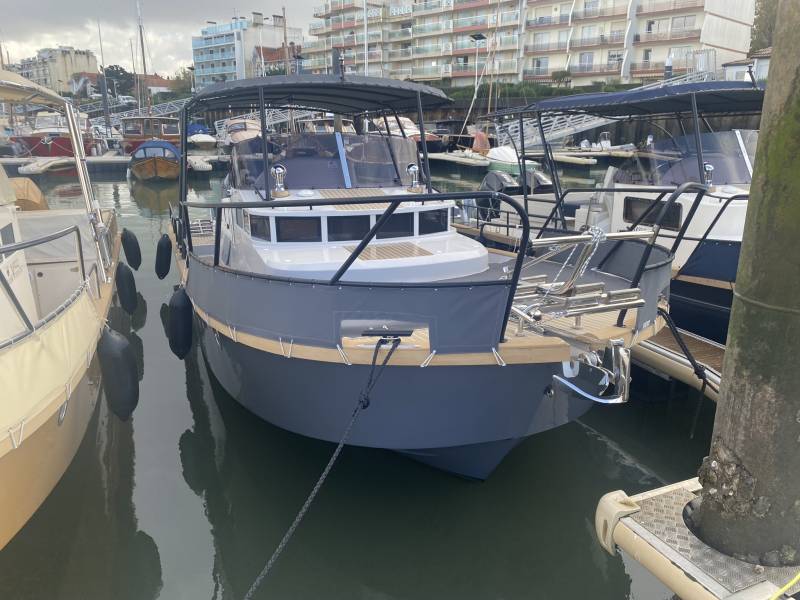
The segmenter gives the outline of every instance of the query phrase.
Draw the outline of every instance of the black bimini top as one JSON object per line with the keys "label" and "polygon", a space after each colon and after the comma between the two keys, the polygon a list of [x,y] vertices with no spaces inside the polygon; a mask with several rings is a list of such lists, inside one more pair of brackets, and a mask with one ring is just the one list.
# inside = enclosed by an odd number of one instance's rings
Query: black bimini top
{"label": "black bimini top", "polygon": [[720,114],[755,114],[761,112],[765,87],[763,82],[755,86],[750,82],[736,81],[709,81],[618,92],[605,92],[581,94],[542,100],[521,108],[499,111],[493,116],[503,116],[512,114],[540,112],[545,113],[582,113],[611,118],[650,118],[663,115],[673,116],[679,114],[692,112],[692,95],[696,100],[698,112],[705,115]]}
{"label": "black bimini top", "polygon": [[203,89],[185,106],[189,110],[216,110],[232,108],[258,108],[261,89],[266,107],[298,107],[344,114],[359,114],[367,112],[403,112],[417,109],[417,95],[419,94],[423,109],[437,108],[448,104],[453,101],[439,89],[415,83],[390,79],[350,75],[291,75],[246,79],[217,84]]}

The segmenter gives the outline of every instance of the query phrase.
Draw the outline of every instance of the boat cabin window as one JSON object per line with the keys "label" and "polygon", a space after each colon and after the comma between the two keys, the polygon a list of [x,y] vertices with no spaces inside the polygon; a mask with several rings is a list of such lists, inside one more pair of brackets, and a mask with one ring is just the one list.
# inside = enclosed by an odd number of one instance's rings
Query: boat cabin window
{"label": "boat cabin window", "polygon": [[123,121],[123,133],[131,135],[142,135],[142,121]]}
{"label": "boat cabin window", "polygon": [[[624,221],[628,223],[633,223],[644,214],[654,201],[654,199],[629,196],[624,198],[623,217]],[[669,207],[660,227],[667,229],[676,231],[680,229],[682,214],[682,205],[676,201]],[[639,224],[643,225],[653,225],[661,211],[666,203],[666,200],[660,200],[658,206],[652,209]]]}
{"label": "boat cabin window", "polygon": [[308,217],[276,217],[276,237],[278,242],[320,242],[322,238],[321,235],[321,219]]}
{"label": "boat cabin window", "polygon": [[163,134],[170,135],[178,135],[179,131],[177,122],[168,121],[162,124],[162,130]]}
{"label": "boat cabin window", "polygon": [[359,215],[357,216],[339,216],[327,218],[328,236],[328,241],[359,241],[367,234],[371,227],[369,215]]}
{"label": "boat cabin window", "polygon": [[423,235],[447,231],[448,227],[448,209],[440,209],[421,212],[419,214],[419,234]]}
{"label": "boat cabin window", "polygon": [[139,147],[133,155],[133,159],[140,159],[158,157],[164,157],[170,159],[178,159],[178,157],[173,151],[168,148],[158,147]]}
{"label": "boat cabin window", "polygon": [[[3,246],[15,243],[15,237],[12,224],[8,222],[8,224],[1,228],[0,229],[0,246]],[[2,262],[6,255],[0,252],[0,262]]]}
{"label": "boat cabin window", "polygon": [[414,235],[414,213],[411,212],[407,213],[402,213],[392,214],[375,236],[379,239],[384,239],[402,237],[409,237]]}
{"label": "boat cabin window", "polygon": [[251,236],[262,240],[269,241],[271,240],[271,230],[269,217],[250,214],[249,216]]}
{"label": "boat cabin window", "polygon": [[[411,178],[406,172],[406,164],[418,162],[416,144],[411,140],[393,136],[301,132],[268,135],[267,140],[270,166],[281,163],[286,169],[284,184],[288,190],[307,189],[334,189],[405,186],[411,184]],[[264,189],[262,138],[258,136],[235,144],[232,151],[232,168],[236,185],[241,189]],[[270,188],[274,188],[271,173],[268,179]]]}

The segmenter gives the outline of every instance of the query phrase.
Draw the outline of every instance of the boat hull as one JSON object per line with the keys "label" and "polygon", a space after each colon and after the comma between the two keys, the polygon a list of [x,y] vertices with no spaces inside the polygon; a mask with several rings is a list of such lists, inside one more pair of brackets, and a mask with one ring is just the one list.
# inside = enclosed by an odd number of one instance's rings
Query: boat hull
{"label": "boat hull", "polygon": [[100,390],[100,371],[96,354],[92,363],[72,392],[62,421],[60,417],[63,397],[59,396],[54,405],[48,408],[53,413],[46,421],[29,434],[25,432],[18,447],[5,454],[0,461],[0,480],[3,484],[0,488],[0,550],[4,547],[29,520],[57,484],[70,464],[86,433],[87,427],[96,408]]}
{"label": "boat hull", "polygon": [[178,179],[180,174],[180,164],[177,160],[172,160],[156,156],[130,162],[130,170],[133,176],[142,181],[173,181]]}
{"label": "boat hull", "polygon": [[[23,153],[31,156],[40,157],[73,157],[72,142],[68,136],[15,136],[13,140],[21,143],[25,149]],[[84,138],[84,150],[87,156],[92,154],[92,150],[94,146],[93,140]]]}
{"label": "boat hull", "polygon": [[[371,395],[369,407],[360,415],[348,440],[349,445],[390,449],[437,468],[470,478],[485,479],[517,444],[528,436],[562,425],[583,415],[591,406],[592,402],[576,397],[564,399],[548,393],[553,374],[560,372],[560,363],[452,366],[388,366]],[[255,415],[281,428],[309,437],[334,442],[340,440],[369,374],[370,365],[350,365],[286,357],[247,346],[218,333],[201,321],[203,351],[214,375],[229,394]]]}

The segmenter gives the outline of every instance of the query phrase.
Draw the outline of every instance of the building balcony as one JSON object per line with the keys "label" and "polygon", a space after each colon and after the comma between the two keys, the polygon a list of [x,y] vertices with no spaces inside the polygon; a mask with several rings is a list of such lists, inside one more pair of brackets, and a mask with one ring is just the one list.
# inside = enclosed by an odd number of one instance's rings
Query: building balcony
{"label": "building balcony", "polygon": [[[342,55],[343,64],[348,65],[363,65],[364,59],[364,52],[357,53],[347,53]],[[382,51],[369,51],[367,54],[369,61],[382,61]]]}
{"label": "building balcony", "polygon": [[599,18],[603,18],[621,16],[627,15],[627,8],[623,6],[617,7],[610,7],[596,8],[584,10],[573,11],[572,16],[573,21]]}
{"label": "building balcony", "polygon": [[413,15],[429,14],[437,12],[453,10],[453,0],[430,0],[428,1],[413,5]]}
{"label": "building balcony", "polygon": [[645,15],[674,12],[681,12],[688,11],[695,12],[703,9],[705,5],[705,0],[669,0],[665,1],[651,0],[643,3],[637,6],[637,15]]}
{"label": "building balcony", "polygon": [[527,0],[526,4],[529,6],[539,5],[546,4],[557,4],[556,0]]}
{"label": "building balcony", "polygon": [[570,49],[575,48],[582,48],[604,46],[614,46],[623,45],[625,40],[625,36],[624,32],[612,32],[612,33],[589,38],[577,38],[570,41]]}
{"label": "building balcony", "polygon": [[313,8],[313,16],[319,18],[323,17],[330,12],[330,7],[327,3]]}
{"label": "building balcony", "polygon": [[194,54],[193,59],[195,63],[199,63],[213,61],[232,59],[235,57],[235,53],[232,51],[221,51],[223,52],[207,53],[198,53]]}
{"label": "building balcony", "polygon": [[302,42],[302,51],[305,55],[305,53],[321,52],[326,50],[331,47],[330,43],[326,42],[326,40],[316,40],[318,41],[306,42]]}
{"label": "building balcony", "polygon": [[[476,50],[476,42],[470,39],[453,42],[452,47],[452,54],[454,55],[475,54]],[[486,40],[483,40],[478,43],[479,52],[486,54],[487,45],[486,44]]]}
{"label": "building balcony", "polygon": [[416,80],[430,80],[441,79],[442,75],[442,66],[428,66],[426,67],[416,67],[412,68],[411,77]]}
{"label": "building balcony", "polygon": [[572,65],[569,68],[570,73],[574,76],[580,76],[609,75],[615,74],[618,75],[621,73],[621,61],[616,61],[609,63],[587,63]]}
{"label": "building balcony", "polygon": [[525,53],[532,54],[537,54],[555,52],[565,52],[567,49],[567,41],[556,41],[554,42],[536,43],[530,44],[526,44],[524,49]]}
{"label": "building balcony", "polygon": [[453,0],[453,8],[458,10],[462,10],[484,6],[488,6],[494,4],[494,0]]}
{"label": "building balcony", "polygon": [[414,55],[415,49],[409,47],[397,50],[392,50],[388,51],[387,56],[388,60],[403,60],[412,59]]}
{"label": "building balcony", "polygon": [[499,50],[508,49],[516,49],[519,44],[519,38],[515,35],[510,36],[501,36],[498,38],[496,38],[495,44],[495,48]]}
{"label": "building balcony", "polygon": [[309,33],[313,35],[318,35],[324,32],[327,28],[326,22],[316,22],[310,24],[309,29]]}
{"label": "building balcony", "polygon": [[646,44],[668,42],[676,40],[700,39],[701,29],[692,29],[690,30],[675,30],[668,32],[647,32],[634,35],[634,44]]}
{"label": "building balcony", "polygon": [[520,16],[518,11],[511,11],[509,12],[505,12],[500,14],[500,26],[504,26],[515,25],[519,23]]}
{"label": "building balcony", "polygon": [[390,77],[397,79],[407,79],[412,77],[413,69],[411,68],[400,68],[398,69],[391,69],[389,72]]}
{"label": "building balcony", "polygon": [[390,41],[395,41],[406,40],[411,39],[412,35],[412,28],[402,28],[404,29],[393,30],[387,32],[387,39]]}
{"label": "building balcony", "polygon": [[483,16],[469,17],[452,20],[452,32],[462,32],[484,30],[488,28],[489,23],[489,19],[487,15],[481,15]]}
{"label": "building balcony", "polygon": [[192,38],[192,48],[199,48],[214,47],[224,45],[234,45],[234,39],[233,34],[229,36],[210,38]]}
{"label": "building balcony", "polygon": [[523,79],[544,82],[549,82],[553,81],[553,74],[557,72],[562,72],[566,69],[555,69],[539,67],[531,67],[523,70]]}
{"label": "building balcony", "polygon": [[527,20],[526,25],[529,28],[559,27],[569,23],[569,15],[562,14],[556,17],[548,16],[535,18]]}
{"label": "building balcony", "polygon": [[[663,76],[666,66],[665,62],[661,61],[644,61],[631,63],[631,75],[640,76]],[[685,61],[674,61],[672,68],[673,74],[683,73],[687,72],[689,68]]]}
{"label": "building balcony", "polygon": [[342,29],[348,29],[356,27],[358,23],[358,19],[354,16],[348,16],[347,18],[341,17],[334,17],[330,19],[330,28],[335,31]]}
{"label": "building balcony", "polygon": [[442,55],[444,54],[443,47],[437,44],[437,45],[418,46],[414,47],[413,52],[414,57],[420,57]]}
{"label": "building balcony", "polygon": [[412,18],[414,5],[410,4],[403,4],[401,5],[389,5],[386,9],[386,18],[389,20]]}
{"label": "building balcony", "polygon": [[196,68],[196,74],[199,75],[225,74],[232,73],[236,72],[236,65],[228,65],[226,66],[207,67],[201,68]]}
{"label": "building balcony", "polygon": [[433,35],[441,33],[445,31],[445,24],[441,21],[438,22],[418,25],[413,25],[413,35],[416,36],[429,35]]}

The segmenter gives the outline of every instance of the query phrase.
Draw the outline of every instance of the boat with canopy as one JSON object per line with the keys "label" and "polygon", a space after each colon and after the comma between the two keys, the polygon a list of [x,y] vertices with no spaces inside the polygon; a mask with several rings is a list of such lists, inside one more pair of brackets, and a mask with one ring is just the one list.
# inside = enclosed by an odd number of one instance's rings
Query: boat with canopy
{"label": "boat with canopy", "polygon": [[[205,88],[183,109],[183,132],[193,113],[218,110],[259,111],[261,120],[260,134],[233,145],[228,189],[218,203],[188,201],[185,157],[179,205],[173,210],[171,235],[181,282],[171,304],[170,322],[178,324],[194,313],[199,324],[200,344],[211,371],[229,393],[250,412],[284,429],[317,439],[396,451],[432,466],[467,477],[483,479],[525,438],[576,419],[595,405],[627,401],[629,348],[663,327],[656,310],[667,303],[672,255],[654,242],[651,229],[620,233],[546,231],[535,240],[522,204],[499,192],[437,193],[430,179],[423,112],[451,102],[440,90],[410,82],[346,75],[296,75],[234,81]],[[266,112],[275,108],[338,114],[332,131],[294,127],[268,134]],[[497,218],[515,217],[520,237],[502,247],[481,235],[486,211],[478,201],[492,202]],[[423,152],[411,138],[386,134],[401,113],[415,113]],[[185,356],[191,326],[170,332],[171,347]],[[363,399],[364,387],[382,363],[381,378],[370,402]],[[360,418],[348,427],[357,399]],[[353,123],[355,134],[340,129],[343,122]],[[384,128],[371,126],[379,118]]]}

